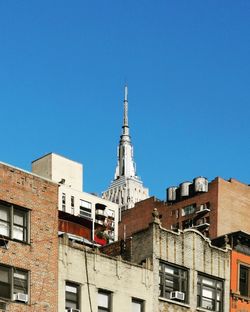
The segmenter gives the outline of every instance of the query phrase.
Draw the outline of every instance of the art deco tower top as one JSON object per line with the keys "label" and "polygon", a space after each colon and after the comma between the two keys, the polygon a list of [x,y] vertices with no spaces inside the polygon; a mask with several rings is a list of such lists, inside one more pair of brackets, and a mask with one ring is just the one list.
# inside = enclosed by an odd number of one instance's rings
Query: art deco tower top
{"label": "art deco tower top", "polygon": [[117,154],[118,160],[114,178],[108,190],[103,193],[103,197],[114,202],[118,203],[121,209],[124,210],[134,207],[135,203],[144,199],[148,197],[148,189],[143,187],[143,184],[139,177],[136,174],[136,168],[133,156],[133,148],[129,131],[128,114],[128,88],[129,87],[125,86],[124,103],[123,121],[122,130],[122,135],[121,133]]}
{"label": "art deco tower top", "polygon": [[133,158],[133,147],[131,141],[130,134],[129,136],[128,114],[128,88],[129,87],[125,86],[124,107],[123,124],[122,129],[122,133],[120,137],[120,140],[118,148],[118,161],[114,179],[118,179],[121,177],[135,177],[136,175],[135,164]]}

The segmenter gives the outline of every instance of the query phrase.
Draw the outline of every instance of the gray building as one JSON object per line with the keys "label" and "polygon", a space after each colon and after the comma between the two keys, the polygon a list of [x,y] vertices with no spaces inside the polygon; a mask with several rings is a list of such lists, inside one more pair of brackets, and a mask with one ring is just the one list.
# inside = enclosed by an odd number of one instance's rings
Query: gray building
{"label": "gray building", "polygon": [[[211,241],[196,230],[192,229],[175,232],[165,229],[161,225],[157,210],[155,209],[153,214],[154,220],[147,229],[142,230],[136,233],[130,238],[126,240],[125,248],[122,253],[124,258],[134,263],[144,265],[151,266],[153,270],[153,311],[165,312],[204,311],[229,312],[230,290],[230,254],[231,250],[229,246],[225,245],[225,248],[218,248],[211,245]],[[112,245],[102,248],[103,252],[115,255],[117,248],[114,242],[112,251]]]}

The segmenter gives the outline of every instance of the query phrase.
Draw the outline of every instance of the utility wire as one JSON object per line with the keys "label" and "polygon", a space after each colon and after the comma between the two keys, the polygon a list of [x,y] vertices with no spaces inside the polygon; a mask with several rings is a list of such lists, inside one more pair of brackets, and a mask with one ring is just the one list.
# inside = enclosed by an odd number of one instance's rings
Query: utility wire
{"label": "utility wire", "polygon": [[91,312],[93,312],[92,305],[91,297],[90,292],[89,276],[88,271],[87,256],[87,252],[85,248],[84,251],[85,259],[85,263],[86,277],[87,281],[88,295],[90,308]]}

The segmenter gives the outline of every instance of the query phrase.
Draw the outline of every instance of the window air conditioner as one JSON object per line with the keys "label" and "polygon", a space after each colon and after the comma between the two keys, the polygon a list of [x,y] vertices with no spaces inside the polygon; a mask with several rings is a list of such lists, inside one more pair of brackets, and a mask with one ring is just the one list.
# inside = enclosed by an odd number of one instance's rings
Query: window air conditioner
{"label": "window air conditioner", "polygon": [[172,291],[174,292],[170,292],[170,299],[175,299],[179,300],[184,301],[185,297],[185,293],[178,291]]}
{"label": "window air conditioner", "polygon": [[14,300],[23,302],[27,303],[28,301],[28,295],[26,294],[20,293],[16,293],[18,294],[14,294],[14,298],[13,298]]}
{"label": "window air conditioner", "polygon": [[7,303],[2,301],[0,301],[0,311],[7,311]]}

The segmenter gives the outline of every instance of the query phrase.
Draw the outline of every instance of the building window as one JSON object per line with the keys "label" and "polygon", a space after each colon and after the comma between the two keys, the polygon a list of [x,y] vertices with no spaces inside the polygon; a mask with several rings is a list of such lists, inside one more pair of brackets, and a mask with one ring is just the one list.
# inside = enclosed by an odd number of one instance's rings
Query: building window
{"label": "building window", "polygon": [[188,228],[192,228],[193,226],[193,220],[191,219],[187,219],[189,220],[184,220],[182,223],[182,228],[183,230]]}
{"label": "building window", "polygon": [[177,224],[172,224],[171,226],[171,230],[178,230],[179,228],[179,223],[175,223]]}
{"label": "building window", "polygon": [[80,216],[83,217],[92,218],[92,208],[91,210],[92,206],[91,203],[84,200],[80,200]]}
{"label": "building window", "polygon": [[62,193],[62,211],[66,211],[66,194],[64,193]]}
{"label": "building window", "polygon": [[80,286],[77,284],[69,282],[66,282],[65,293],[65,305],[66,311],[72,309],[78,309],[79,307],[79,292]]}
{"label": "building window", "polygon": [[0,298],[9,299],[13,299],[17,301],[27,302],[28,300],[28,272],[23,270],[18,269],[13,267],[9,267],[4,265],[0,265]]}
{"label": "building window", "polygon": [[250,297],[250,267],[240,264],[239,269],[239,291],[241,296]]}
{"label": "building window", "polygon": [[75,204],[75,200],[74,196],[71,196],[71,213],[74,214]]}
{"label": "building window", "polygon": [[201,275],[198,275],[197,298],[197,303],[198,307],[204,308],[212,311],[216,311],[217,312],[222,311],[223,307],[223,302],[222,298],[223,294],[223,282],[220,280],[205,276]]}
{"label": "building window", "polygon": [[144,301],[136,298],[132,298],[132,312],[144,312]]}
{"label": "building window", "polygon": [[98,290],[98,312],[110,312],[111,310],[111,292],[109,292],[105,290]]}
{"label": "building window", "polygon": [[2,202],[0,202],[0,235],[5,236],[9,238],[25,242],[29,241],[28,240],[28,210],[8,203]]}
{"label": "building window", "polygon": [[[173,299],[176,292],[178,292],[179,297],[182,302],[188,302],[188,270],[184,269],[184,268],[173,265],[168,264],[166,263],[160,262],[159,273],[160,292],[160,296],[169,299]],[[179,300],[177,295],[177,300]]]}
{"label": "building window", "polygon": [[192,214],[196,211],[196,204],[192,204],[192,205],[187,206],[183,208],[182,209],[182,216],[184,216]]}

